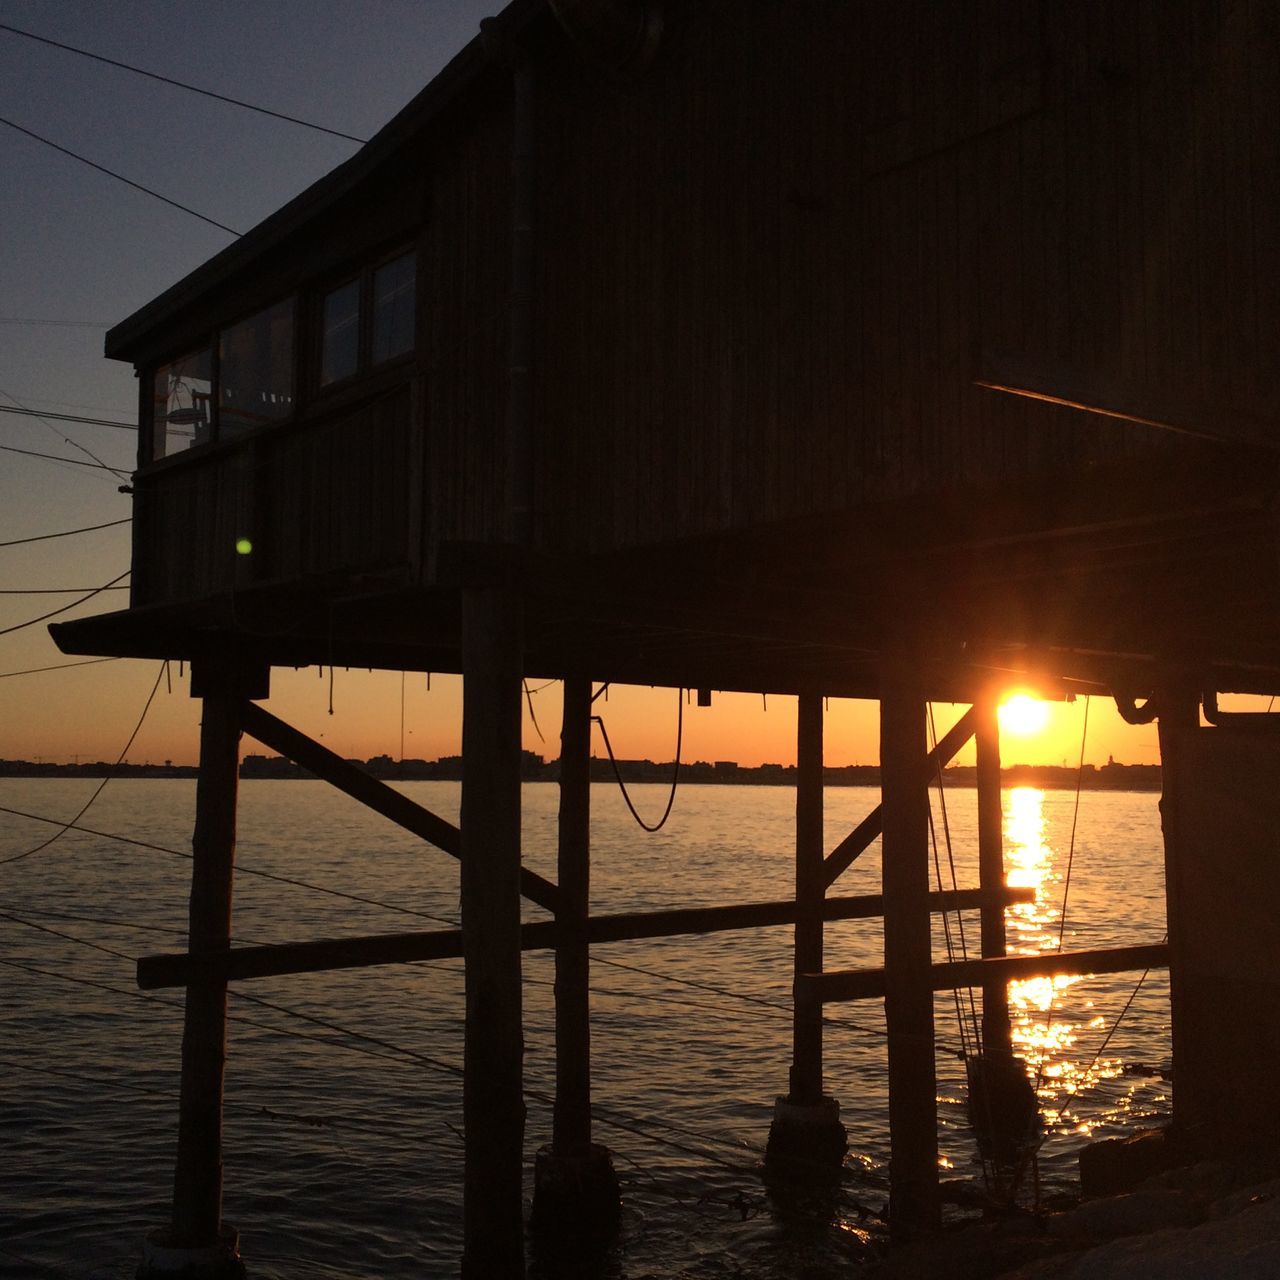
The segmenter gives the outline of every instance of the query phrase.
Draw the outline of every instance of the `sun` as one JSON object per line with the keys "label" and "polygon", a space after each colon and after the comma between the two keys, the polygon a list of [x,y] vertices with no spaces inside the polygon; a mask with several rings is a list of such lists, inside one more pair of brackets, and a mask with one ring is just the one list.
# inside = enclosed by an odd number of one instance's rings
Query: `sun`
{"label": "sun", "polygon": [[1000,726],[1005,733],[1016,736],[1031,736],[1041,732],[1048,724],[1050,709],[1047,703],[1024,693],[1019,693],[1011,696],[1001,704],[998,711]]}

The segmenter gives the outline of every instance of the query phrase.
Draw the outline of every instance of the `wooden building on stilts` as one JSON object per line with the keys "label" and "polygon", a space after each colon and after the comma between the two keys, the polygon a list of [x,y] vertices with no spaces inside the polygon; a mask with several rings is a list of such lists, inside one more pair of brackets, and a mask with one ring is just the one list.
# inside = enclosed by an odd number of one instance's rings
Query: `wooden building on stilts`
{"label": "wooden building on stilts", "polygon": [[[1131,717],[1158,718],[1166,766],[1169,944],[1058,957],[1054,968],[1087,973],[1172,964],[1176,1122],[1204,1142],[1277,1132],[1275,1115],[1223,1116],[1212,1053],[1228,1058],[1237,1103],[1280,1032],[1249,1020],[1250,1053],[1230,1011],[1276,991],[1274,839],[1263,808],[1276,768],[1270,717],[1227,722],[1219,693],[1280,693],[1276,335],[1280,330],[1280,14],[1269,4],[894,0],[516,0],[357,155],[109,333],[106,354],[137,366],[141,409],[130,608],[50,628],[66,653],[186,659],[203,706],[189,953],[143,961],[139,980],[187,990],[173,1223],[148,1244],[151,1274],[234,1269],[232,1235],[221,1223],[221,1112],[227,984],[263,976],[460,955],[466,962],[464,1275],[499,1280],[523,1275],[521,949],[556,949],[557,1099],[537,1195],[563,1214],[609,1202],[610,1166],[591,1129],[587,975],[592,942],[795,922],[795,1048],[772,1147],[841,1152],[836,1082],[822,1073],[822,1003],[882,997],[888,1023],[893,1234],[928,1232],[939,1214],[932,992],[967,985],[982,989],[988,1054],[1008,1054],[1007,980],[1044,971],[1045,960],[1005,956],[996,699],[1007,684],[1115,696]],[[589,726],[593,680],[794,695],[799,701],[795,900],[600,918],[589,911]],[[462,930],[257,948],[232,945],[231,910],[239,742],[246,733],[462,861]],[[456,828],[341,760],[263,708],[273,666],[319,664],[462,673],[464,684],[462,819]],[[951,896],[982,915],[982,959],[937,964],[930,942],[927,779],[971,735],[978,746],[982,883]],[[565,681],[558,883],[520,866],[521,677]],[[883,801],[834,851],[822,847],[823,696],[879,700]],[[823,921],[884,915],[883,970],[824,972]],[[877,836],[883,839],[883,895],[840,897],[838,877]],[[971,703],[955,732],[927,749],[928,700]],[[521,926],[522,896],[549,915]]]}

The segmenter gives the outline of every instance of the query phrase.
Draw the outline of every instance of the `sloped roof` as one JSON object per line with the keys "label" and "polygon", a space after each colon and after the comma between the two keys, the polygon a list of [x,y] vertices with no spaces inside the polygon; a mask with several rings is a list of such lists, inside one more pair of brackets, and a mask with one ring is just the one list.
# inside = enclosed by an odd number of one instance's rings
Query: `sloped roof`
{"label": "sloped roof", "polygon": [[[483,35],[477,35],[400,111],[356,153],[196,269],[106,332],[104,351],[109,358],[130,360],[138,343],[202,297],[240,273],[365,181],[385,162],[435,120],[464,91],[494,65]],[[546,0],[513,0],[494,20],[505,35],[517,35],[546,11]]]}

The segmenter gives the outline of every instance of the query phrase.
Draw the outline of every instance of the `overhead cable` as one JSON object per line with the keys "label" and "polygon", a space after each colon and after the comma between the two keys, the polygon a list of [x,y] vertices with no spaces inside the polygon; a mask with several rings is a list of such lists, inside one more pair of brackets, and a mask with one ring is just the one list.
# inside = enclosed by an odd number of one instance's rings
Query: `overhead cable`
{"label": "overhead cable", "polygon": [[65,457],[29,450],[7,445],[0,445],[0,450],[25,456],[101,470],[109,471],[119,479],[127,479],[130,474],[122,469],[112,467],[105,463]]}
{"label": "overhead cable", "polygon": [[90,425],[113,427],[125,430],[137,431],[137,423],[116,421],[100,418],[45,411],[16,406],[0,405],[0,413],[6,413]]}
{"label": "overhead cable", "polygon": [[108,583],[87,593],[69,604],[24,622],[0,629],[0,637],[37,624],[48,619],[69,611],[93,598],[118,583],[130,573],[126,570]]}
{"label": "overhead cable", "polygon": [[120,661],[119,657],[105,657],[52,665],[4,673],[0,673],[0,679],[40,673],[108,662]]}
{"label": "overhead cable", "polygon": [[366,139],[267,108],[174,79],[73,46],[62,43],[0,22],[1,30],[160,82],[190,92],[319,132],[363,145]]}
{"label": "overhead cable", "polygon": [[0,115],[0,123],[127,185],[234,236],[239,237],[242,233],[119,173],[89,159]]}
{"label": "overhead cable", "polygon": [[23,545],[40,541],[66,537],[131,523],[132,517],[127,517],[122,519],[95,525],[59,532],[0,542],[0,548],[19,545]]}
{"label": "overhead cable", "polygon": [[38,411],[32,411],[9,392],[0,387],[0,395],[12,403],[13,407],[27,412],[34,417],[52,434],[83,454],[101,467],[111,471],[120,479],[128,479],[128,473],[121,469],[109,466],[96,453],[55,426],[49,419],[50,415],[43,414]]}
{"label": "overhead cable", "polygon": [[56,594],[75,594],[88,592],[96,590],[128,590],[128,585],[120,585],[103,588],[89,588],[84,586],[59,588],[34,588],[12,589],[0,589],[0,595],[33,595]]}
{"label": "overhead cable", "polygon": [[25,317],[0,317],[0,325],[14,325],[95,329],[103,330],[110,326],[104,322],[72,320],[49,319]]}
{"label": "overhead cable", "polygon": [[163,677],[168,669],[168,662],[162,662],[151,691],[135,726],[119,756],[90,797],[72,819],[59,825],[59,829],[43,842],[21,853],[0,860],[0,866],[18,862],[48,847],[72,829],[96,801],[112,778],[115,770],[126,758],[144,724]]}

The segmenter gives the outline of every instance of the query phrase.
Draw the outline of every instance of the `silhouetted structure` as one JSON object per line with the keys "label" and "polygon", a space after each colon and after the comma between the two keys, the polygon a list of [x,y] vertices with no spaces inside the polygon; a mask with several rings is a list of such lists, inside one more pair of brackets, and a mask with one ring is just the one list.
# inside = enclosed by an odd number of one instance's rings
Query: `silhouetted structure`
{"label": "silhouetted structure", "polygon": [[[848,3],[844,0],[517,0],[359,154],[108,334],[107,353],[139,368],[142,420],[130,609],[52,628],[66,652],[189,659],[205,706],[190,959],[163,963],[189,993],[174,1238],[183,1249],[213,1248],[218,1228],[221,1007],[227,978],[462,949],[467,956],[466,1275],[521,1275],[520,946],[556,941],[561,1069],[553,1156],[566,1185],[591,1178],[585,961],[589,942],[620,928],[587,917],[586,756],[591,679],[798,694],[801,708],[797,855],[795,1056],[778,1126],[836,1133],[821,1069],[820,1001],[883,994],[890,1032],[893,1231],[906,1237],[938,1218],[932,989],[977,982],[989,1003],[986,1052],[1008,1054],[1003,983],[1042,962],[1004,958],[995,697],[1005,683],[1118,695],[1130,715],[1193,714],[1198,691],[1280,691],[1276,535],[1275,360],[1280,98],[1274,7],[1261,4]],[[462,938],[413,945],[229,949],[234,777],[241,729],[463,858]],[[466,683],[461,832],[389,793],[261,709],[271,665],[314,663],[462,672]],[[976,729],[981,736],[983,961],[934,966],[930,948],[926,779]],[[565,679],[567,703],[559,886],[519,868],[520,680],[524,675]],[[820,848],[822,694],[881,700],[883,805],[831,854]],[[837,877],[883,830],[885,971],[822,974],[822,920],[862,907],[826,895]],[[779,904],[632,920],[628,929],[726,928],[776,917]],[[927,752],[926,699],[973,702],[957,731]],[[1075,971],[1162,962],[1164,947],[1062,958]],[[519,892],[551,911],[555,924],[519,927]],[[1172,913],[1169,952],[1177,959],[1183,922]]]}

